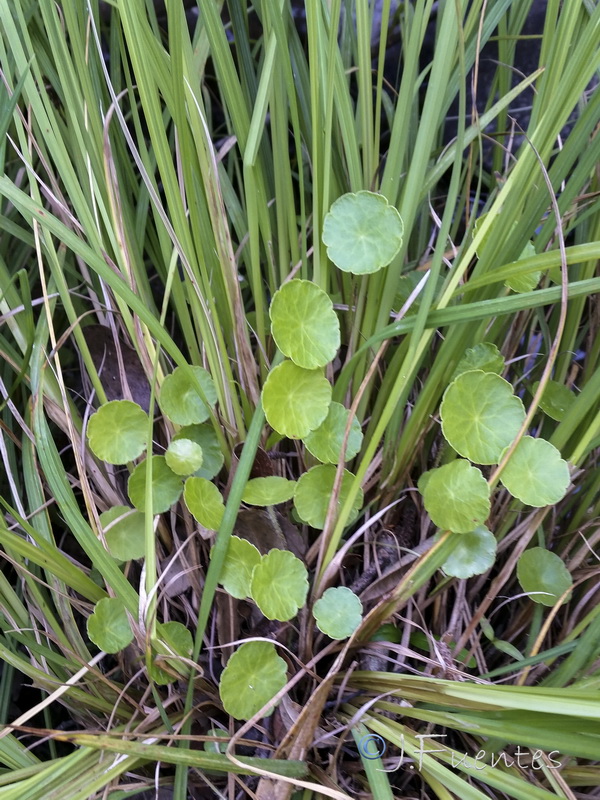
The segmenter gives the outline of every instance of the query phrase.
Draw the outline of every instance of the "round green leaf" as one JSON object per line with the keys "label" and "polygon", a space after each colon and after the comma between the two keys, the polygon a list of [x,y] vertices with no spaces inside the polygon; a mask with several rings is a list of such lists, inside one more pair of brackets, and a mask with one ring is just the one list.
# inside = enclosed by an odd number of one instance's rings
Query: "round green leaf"
{"label": "round green leaf", "polygon": [[103,405],[91,416],[88,424],[87,433],[91,450],[100,459],[111,464],[124,464],[140,456],[146,448],[149,422],[148,416],[138,404],[127,400],[114,400]]}
{"label": "round green leaf", "polygon": [[93,612],[87,620],[87,630],[90,640],[98,647],[107,653],[116,653],[128,646],[134,638],[123,602],[117,598],[104,598],[97,603]]}
{"label": "round green leaf", "polygon": [[171,440],[188,439],[194,442],[202,449],[203,459],[201,468],[196,471],[195,475],[210,480],[216,476],[220,471],[224,462],[224,458],[217,435],[210,424],[196,424],[183,427]]}
{"label": "round green leaf", "polygon": [[286,621],[292,619],[305,604],[308,590],[308,574],[303,562],[287,550],[271,549],[259,562],[253,570],[251,584],[251,596],[258,606],[265,617],[272,620]]}
{"label": "round green leaf", "polygon": [[[152,456],[152,514],[155,515],[167,511],[180,497],[182,490],[182,481],[168,466],[164,456]],[[133,505],[140,511],[145,511],[146,461],[145,460],[134,469],[128,480],[128,495]]]}
{"label": "round green leaf", "polygon": [[112,557],[122,562],[139,559],[145,555],[145,518],[143,514],[127,506],[116,506],[101,514],[99,520],[105,537],[107,548]]}
{"label": "round green leaf", "polygon": [[289,361],[284,361],[269,373],[262,392],[262,402],[266,418],[270,426],[279,433],[293,439],[302,439],[321,424],[327,415],[331,400],[332,390],[330,383],[324,376],[321,370],[306,370]]}
{"label": "round green leaf", "polygon": [[288,501],[293,497],[296,485],[295,481],[286,479],[278,476],[270,476],[251,479],[247,483],[241,501],[249,505],[262,506],[267,506],[276,505]]}
{"label": "round green leaf", "polygon": [[344,194],[334,202],[324,220],[322,238],[326,246],[329,259],[341,270],[355,274],[373,273],[388,265],[398,253],[402,243],[403,233],[403,222],[397,210],[388,204],[387,199],[382,195],[366,191]]}
{"label": "round green leaf", "polygon": [[458,364],[456,369],[452,377],[452,381],[461,374],[468,371],[477,370],[501,374],[504,369],[505,363],[502,355],[494,343],[482,342],[471,348],[467,349],[463,357]]}
{"label": "round green leaf", "polygon": [[257,548],[247,540],[233,535],[230,540],[224,563],[219,577],[219,581],[227,592],[234,598],[243,599],[249,596],[253,569],[261,561],[261,555]]}
{"label": "round green leaf", "polygon": [[446,389],[440,409],[443,434],[451,446],[462,456],[478,464],[494,464],[499,462],[502,452],[515,438],[525,418],[525,410],[520,399],[513,394],[512,386],[502,378],[494,373],[477,370],[462,373]]}
{"label": "round green leaf", "polygon": [[314,283],[306,280],[293,280],[286,283],[274,294],[270,308],[271,328],[274,339],[281,352],[299,366],[309,370],[324,366],[334,358],[340,345],[340,325],[329,296]]}
{"label": "round green leaf", "polygon": [[[162,410],[171,421],[180,425],[186,425],[204,422],[209,416],[209,406],[213,407],[217,400],[217,392],[213,381],[209,373],[204,368],[197,366],[191,366],[186,369],[178,367],[164,379],[160,393],[160,405]],[[196,381],[200,385],[204,398],[199,393]],[[196,380],[192,379],[193,374]]]}
{"label": "round green leaf", "polygon": [[191,477],[186,480],[184,490],[184,498],[187,508],[201,525],[210,530],[218,530],[221,523],[224,511],[224,503],[221,494],[216,486],[205,478]]}
{"label": "round green leaf", "polygon": [[559,502],[565,495],[570,482],[570,477],[567,462],[562,459],[558,450],[548,441],[525,436],[519,442],[500,476],[501,482],[511,494],[525,504],[535,507],[542,507]]}
{"label": "round green leaf", "polygon": [[[267,642],[249,642],[242,645],[230,658],[221,676],[219,692],[225,711],[234,718],[240,720],[247,720],[254,716],[266,703],[284,687],[287,681],[287,666],[285,661],[277,655],[274,645]],[[271,716],[273,708],[264,715]]]}
{"label": "round green leaf", "polygon": [[554,606],[562,594],[572,587],[573,581],[570,573],[559,556],[541,547],[534,547],[524,552],[519,559],[517,566],[517,577],[521,586],[534,602],[547,606]]}
{"label": "round green leaf", "polygon": [[167,464],[172,471],[178,475],[186,476],[196,472],[201,467],[203,460],[203,454],[201,446],[189,439],[182,438],[172,440],[169,445],[165,454]]}
{"label": "round green leaf", "polygon": [[[301,476],[297,483],[296,491],[294,497],[294,505],[300,519],[314,528],[323,528],[336,474],[336,466],[327,464],[313,467]],[[344,470],[338,502],[338,510],[342,507],[348,495],[354,476],[350,471]],[[363,502],[363,493],[361,488],[354,501],[353,510],[349,519],[349,524],[355,519]]]}
{"label": "round green leaf", "polygon": [[[553,419],[557,421],[562,421],[569,409],[576,399],[576,394],[564,385],[550,379],[545,387],[544,392],[540,401],[540,406],[545,413]],[[539,380],[532,386],[532,393],[535,394],[539,385]]]}
{"label": "round green leaf", "polygon": [[490,512],[490,492],[489,487],[481,471],[464,460],[459,459],[428,472],[426,482],[419,481],[419,490],[423,497],[424,506],[432,521],[438,528],[459,533],[468,533],[484,523]]}
{"label": "round green leaf", "polygon": [[[341,404],[336,402],[331,402],[327,416],[323,423],[304,438],[304,442],[310,453],[323,463],[338,463],[343,439],[350,411]],[[354,458],[361,448],[363,436],[359,421],[353,416],[345,454],[345,461]]]}
{"label": "round green leaf", "polygon": [[494,564],[496,552],[496,540],[492,532],[483,526],[478,526],[475,530],[452,537],[454,548],[452,553],[442,566],[443,570],[447,575],[461,579],[465,579],[485,572]]}
{"label": "round green leaf", "polygon": [[191,632],[181,623],[173,621],[171,622],[157,624],[157,634],[163,642],[153,642],[154,647],[157,652],[150,667],[150,674],[154,682],[159,685],[166,685],[176,680],[178,676],[174,668],[171,672],[161,668],[160,664],[167,665],[171,663],[181,667],[183,659],[189,659],[193,649],[193,640]]}
{"label": "round green leaf", "polygon": [[346,587],[333,587],[326,590],[320,599],[315,602],[313,612],[318,629],[333,639],[343,639],[352,635],[362,621],[362,603],[356,594]]}

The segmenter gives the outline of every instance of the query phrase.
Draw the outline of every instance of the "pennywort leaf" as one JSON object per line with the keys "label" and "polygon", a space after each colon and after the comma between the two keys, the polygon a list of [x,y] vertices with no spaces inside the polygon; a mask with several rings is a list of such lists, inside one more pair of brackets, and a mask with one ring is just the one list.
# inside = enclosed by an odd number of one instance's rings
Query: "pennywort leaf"
{"label": "pennywort leaf", "polygon": [[517,577],[524,592],[528,593],[534,602],[547,606],[554,606],[560,596],[572,586],[573,581],[570,573],[561,559],[558,555],[541,547],[534,547],[524,552],[519,559],[517,566]]}
{"label": "pennywort leaf", "polygon": [[247,482],[241,501],[249,505],[262,506],[268,506],[286,502],[293,497],[296,485],[296,482],[279,476],[266,476],[252,479]]}
{"label": "pennywort leaf", "polygon": [[115,400],[102,405],[90,418],[87,430],[88,440],[93,453],[102,460],[112,464],[124,464],[140,456],[146,449],[148,429],[148,416],[138,404],[127,400]]}
{"label": "pennywort leaf", "polygon": [[292,619],[305,604],[308,590],[308,574],[303,562],[287,550],[272,549],[262,558],[253,570],[251,584],[251,596],[267,619],[286,621]]}
{"label": "pennywort leaf", "polygon": [[332,388],[320,369],[306,370],[289,361],[284,361],[270,372],[265,382],[262,394],[262,401],[266,419],[273,429],[284,436],[294,439],[302,439],[323,422],[327,415],[331,400]]}
{"label": "pennywort leaf", "polygon": [[479,469],[469,464],[466,460],[459,459],[428,472],[419,480],[418,487],[423,497],[424,506],[432,521],[438,528],[459,533],[468,533],[484,523],[490,512],[490,490],[487,482]]}
{"label": "pennywort leaf", "polygon": [[230,539],[227,552],[219,578],[219,582],[232,597],[243,599],[249,596],[253,569],[261,561],[261,555],[257,548],[247,540],[234,535]]}
{"label": "pennywort leaf", "polygon": [[[327,464],[313,467],[301,476],[297,483],[294,499],[294,504],[299,517],[313,528],[323,528],[336,474],[336,466]],[[345,501],[354,477],[348,470],[344,470],[341,488],[338,500],[338,510]],[[349,519],[349,524],[355,519],[363,502],[363,493],[360,489],[354,501],[353,510]]]}
{"label": "pennywort leaf", "polygon": [[343,639],[352,635],[362,621],[362,603],[356,594],[346,587],[331,587],[325,591],[321,598],[314,603],[313,612],[318,629],[333,639]]}
{"label": "pennywort leaf", "polygon": [[184,501],[189,511],[200,524],[210,530],[218,530],[224,513],[224,504],[222,495],[214,484],[203,478],[191,477],[186,480],[184,490]]}
{"label": "pennywort leaf", "polygon": [[[242,645],[230,658],[221,676],[219,692],[225,711],[237,720],[249,720],[279,691],[286,685],[287,663],[276,653],[275,646],[267,642],[249,642]],[[273,708],[264,715],[270,717]]]}
{"label": "pennywort leaf", "polygon": [[145,519],[143,514],[138,511],[127,506],[116,506],[100,514],[99,520],[104,534],[108,551],[116,559],[123,562],[138,559],[144,556],[145,550]]}
{"label": "pennywort leaf", "polygon": [[172,440],[165,453],[166,462],[169,467],[175,474],[185,476],[193,474],[202,466],[203,458],[202,448],[195,442],[189,439],[183,438]]}
{"label": "pennywort leaf", "polygon": [[461,579],[465,579],[486,572],[494,564],[496,552],[496,540],[492,532],[482,525],[470,532],[461,534],[454,537],[454,548],[451,554],[442,565],[442,569],[447,575]]}
{"label": "pennywort leaf", "polygon": [[[186,369],[178,367],[164,379],[161,389],[159,401],[162,410],[171,421],[180,425],[186,425],[204,422],[209,416],[209,406],[213,407],[217,400],[217,392],[213,381],[207,370],[198,366],[191,366]],[[190,370],[202,389],[204,398],[201,397],[197,387],[188,370]]]}
{"label": "pennywort leaf", "polygon": [[87,630],[90,640],[102,650],[108,653],[116,653],[128,646],[134,638],[123,602],[118,598],[104,598],[97,603],[93,612],[87,620]]}
{"label": "pennywort leaf", "polygon": [[510,493],[522,502],[534,507],[541,507],[559,502],[565,495],[570,482],[570,477],[567,462],[562,459],[559,451],[548,441],[525,436],[518,444],[500,476],[501,482]]}
{"label": "pennywort leaf", "polygon": [[[310,453],[321,462],[337,464],[340,459],[341,447],[350,411],[341,404],[336,402],[331,402],[327,416],[320,426],[307,435],[303,440]],[[360,450],[362,444],[363,434],[358,420],[353,416],[345,454],[345,461],[352,459]]]}
{"label": "pennywort leaf", "polygon": [[[179,498],[183,488],[181,478],[174,474],[167,464],[164,456],[152,456],[152,515],[166,512]],[[128,481],[128,494],[133,505],[140,511],[145,511],[146,459],[133,470]]]}

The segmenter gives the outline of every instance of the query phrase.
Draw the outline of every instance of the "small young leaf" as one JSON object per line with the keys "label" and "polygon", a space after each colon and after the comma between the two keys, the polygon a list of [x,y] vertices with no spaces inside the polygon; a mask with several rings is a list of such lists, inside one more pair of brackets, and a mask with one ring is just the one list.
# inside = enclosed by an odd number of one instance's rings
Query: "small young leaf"
{"label": "small young leaf", "polygon": [[[180,497],[182,490],[182,481],[168,466],[164,456],[152,456],[152,514],[155,515],[167,511]],[[140,511],[145,511],[146,459],[132,471],[128,481],[128,494],[133,505]]]}
{"label": "small young leaf", "polygon": [[475,530],[455,536],[454,541],[454,548],[452,553],[442,566],[443,570],[447,575],[461,579],[465,579],[485,572],[494,564],[496,552],[496,540],[492,532],[483,526],[478,526]]}
{"label": "small young leaf", "polygon": [[[536,271],[532,272],[526,272],[522,274],[516,275],[505,281],[505,285],[509,288],[518,293],[532,291],[537,285],[541,276],[541,271]],[[517,261],[536,255],[535,247],[532,242],[527,242]]]}
{"label": "small young leaf", "polygon": [[105,537],[107,548],[112,557],[122,562],[139,559],[145,555],[145,519],[143,514],[127,506],[116,506],[100,514],[99,520]]}
{"label": "small young leaf", "polygon": [[203,455],[202,448],[195,442],[189,439],[182,438],[172,440],[167,449],[165,454],[166,462],[170,469],[177,475],[188,476],[200,469],[203,461]]}
{"label": "small young leaf", "polygon": [[92,452],[100,459],[111,464],[124,464],[140,456],[146,448],[148,431],[148,416],[138,404],[126,400],[114,400],[103,405],[90,418],[87,429],[87,434]]}
{"label": "small young leaf", "polygon": [[266,477],[253,478],[247,482],[241,501],[249,505],[262,506],[267,506],[276,505],[288,501],[293,497],[296,485],[295,481],[286,479],[278,476],[270,476]]}
{"label": "small young leaf", "polygon": [[515,438],[525,418],[525,410],[520,399],[513,394],[512,386],[501,377],[493,373],[476,370],[462,373],[446,389],[440,409],[444,437],[459,455],[479,464],[494,464],[499,462],[502,452]]}
{"label": "small young leaf", "polygon": [[187,508],[201,525],[210,530],[218,530],[221,523],[224,511],[224,503],[221,494],[216,486],[205,478],[191,477],[185,481],[184,498]]}
{"label": "small young leaf", "polygon": [[482,342],[467,350],[462,358],[459,362],[452,377],[452,381],[461,374],[468,371],[477,370],[501,374],[504,369],[505,364],[504,359],[497,347],[492,343],[486,342]]}
{"label": "small young leaf", "polygon": [[[324,528],[327,510],[331,496],[336,473],[336,466],[327,464],[313,467],[301,476],[297,483],[294,499],[294,505],[300,519],[312,527],[320,529]],[[338,510],[342,507],[349,492],[354,475],[345,469],[337,506]],[[361,488],[355,498],[353,510],[347,523],[354,521],[363,502],[363,493]]]}
{"label": "small young leaf", "polygon": [[183,427],[173,438],[172,442],[181,439],[188,439],[194,442],[202,449],[203,459],[201,468],[195,472],[195,476],[211,480],[220,472],[224,462],[224,457],[216,434],[213,428],[210,424],[195,424]]}
{"label": "small young leaf", "polygon": [[107,653],[116,653],[125,648],[134,638],[123,602],[118,598],[104,598],[97,603],[93,612],[87,620],[87,630],[89,638],[94,644]]}
{"label": "small young leaf", "polygon": [[[540,406],[545,413],[553,419],[559,422],[563,420],[566,414],[576,398],[576,394],[564,385],[550,379],[545,387],[544,392],[540,401]],[[539,385],[539,381],[536,381],[532,387],[532,393],[535,394]]]}
{"label": "small young leaf", "polygon": [[554,606],[561,595],[572,586],[573,581],[570,573],[561,559],[558,555],[541,547],[535,547],[523,552],[517,564],[517,578],[524,592],[530,595],[530,599],[537,603],[547,606]]}
{"label": "small young leaf", "polygon": [[481,471],[461,458],[441,467],[428,471],[425,485],[419,480],[419,490],[422,494],[425,507],[433,522],[438,528],[459,533],[468,533],[484,523],[490,512],[490,489]]}
{"label": "small young leaf", "polygon": [[[173,667],[171,672],[161,668],[161,663],[167,666],[170,662],[181,665],[183,659],[190,658],[193,648],[193,638],[191,632],[181,623],[174,621],[170,622],[157,624],[157,636],[164,642],[167,647],[158,642],[153,643],[159,654],[154,656],[153,662],[150,667],[150,674],[154,682],[159,685],[166,685],[176,680],[178,676]],[[175,652],[175,656],[169,654]]]}
{"label": "small young leaf", "polygon": [[[327,416],[323,423],[304,438],[304,442],[310,453],[323,463],[338,463],[343,439],[350,411],[341,404],[336,402],[331,402]],[[361,448],[363,436],[358,420],[353,416],[345,454],[345,462],[355,457]]]}
{"label": "small young leaf", "polygon": [[289,361],[284,361],[270,372],[265,382],[262,394],[262,402],[266,418],[270,426],[283,435],[293,439],[302,439],[321,424],[327,415],[331,400],[332,386],[320,370],[306,370]]}
{"label": "small young leaf", "polygon": [[163,412],[172,422],[181,425],[187,425],[204,422],[209,416],[209,409],[206,403],[212,408],[217,402],[217,392],[213,381],[209,373],[204,368],[197,366],[188,367],[196,379],[204,395],[204,399],[200,396],[195,382],[185,369],[178,367],[164,379],[160,393],[160,405]]}
{"label": "small young leaf", "polygon": [[249,596],[253,569],[261,561],[261,554],[255,546],[246,540],[234,535],[230,540],[224,563],[219,577],[219,581],[227,592],[234,598],[243,599]]}
{"label": "small young leaf", "polygon": [[308,590],[308,574],[303,562],[287,550],[272,549],[266,556],[262,556],[260,561],[253,570],[251,584],[251,596],[266,618],[273,620],[286,621],[292,619],[305,603]]}
{"label": "small young leaf", "polygon": [[327,256],[341,270],[355,274],[373,273],[388,265],[397,254],[402,244],[403,234],[403,222],[397,210],[388,204],[387,199],[382,195],[366,191],[344,194],[334,202],[325,218],[323,226],[322,239],[327,248]]}
{"label": "small young leaf", "polygon": [[274,294],[270,308],[271,327],[273,336],[280,351],[300,367],[308,370],[323,367],[333,359],[340,345],[340,328],[338,319],[329,296],[313,282],[305,280],[293,280],[286,283]]}
{"label": "small young leaf", "polygon": [[519,442],[500,476],[501,482],[511,494],[525,504],[535,507],[541,507],[559,502],[565,495],[570,482],[570,477],[567,462],[562,459],[559,451],[548,441],[525,436]]}
{"label": "small young leaf", "polygon": [[333,587],[326,590],[320,599],[315,602],[313,612],[318,629],[333,639],[343,639],[349,637],[358,627],[362,620],[362,603],[356,594],[346,587]]}
{"label": "small young leaf", "polygon": [[[230,658],[221,676],[219,692],[226,713],[239,720],[247,720],[254,716],[271,698],[286,685],[287,663],[278,655],[273,644],[266,642],[249,642],[242,645]],[[272,708],[264,716],[270,716],[274,709]]]}

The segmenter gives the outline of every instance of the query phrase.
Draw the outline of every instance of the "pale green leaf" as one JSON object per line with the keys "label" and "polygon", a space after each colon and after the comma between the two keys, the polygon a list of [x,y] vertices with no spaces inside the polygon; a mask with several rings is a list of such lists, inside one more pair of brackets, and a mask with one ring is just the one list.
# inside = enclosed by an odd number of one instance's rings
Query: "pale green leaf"
{"label": "pale green leaf", "polygon": [[515,438],[525,418],[525,411],[522,401],[513,394],[512,386],[500,376],[490,372],[476,370],[462,373],[446,389],[440,409],[443,434],[451,446],[462,456],[478,464],[494,464],[499,462],[502,452]]}
{"label": "pale green leaf", "polygon": [[[266,642],[249,642],[242,645],[230,658],[221,676],[219,687],[219,694],[226,713],[239,720],[246,720],[252,717],[275,695],[284,687],[287,681],[287,664],[277,653],[273,644]],[[264,715],[271,716],[273,708]]]}
{"label": "pale green leaf", "polygon": [[[324,528],[327,510],[332,493],[336,472],[336,466],[327,464],[313,467],[301,476],[298,481],[294,497],[294,505],[300,519],[315,528]],[[344,470],[337,506],[338,511],[345,501],[355,476],[348,471]],[[355,520],[363,502],[363,493],[361,488],[356,496],[348,522],[349,525]]]}
{"label": "pale green leaf", "polygon": [[535,507],[541,507],[559,502],[565,495],[570,482],[570,477],[567,462],[562,459],[559,451],[548,441],[525,436],[519,442],[500,476],[501,482],[512,495],[528,505]]}
{"label": "pale green leaf", "polygon": [[480,470],[469,464],[466,460],[460,459],[428,472],[425,485],[419,480],[419,490],[422,494],[425,507],[433,522],[438,528],[459,533],[468,533],[484,523],[490,512],[490,492],[488,484]]}
{"label": "pale green leaf", "polygon": [[521,586],[534,602],[547,606],[554,606],[562,594],[572,587],[573,581],[570,573],[561,559],[558,555],[541,547],[535,547],[523,552],[517,564],[517,577]]}
{"label": "pale green leaf", "polygon": [[[539,405],[546,414],[556,421],[562,421],[576,398],[575,393],[562,384],[552,380],[549,380],[545,388]],[[536,381],[532,387],[532,394],[536,393],[540,382]]]}
{"label": "pale green leaf", "polygon": [[224,457],[216,434],[213,428],[210,424],[194,424],[188,426],[182,427],[180,431],[173,437],[172,441],[182,439],[189,439],[198,445],[202,450],[203,459],[201,468],[196,471],[194,475],[210,480],[216,476],[220,471],[224,462]]}
{"label": "pale green leaf", "polygon": [[185,659],[189,659],[193,649],[193,638],[191,632],[181,623],[174,621],[164,623],[158,623],[156,633],[162,642],[153,642],[154,648],[158,653],[153,658],[150,668],[150,674],[154,682],[159,685],[166,685],[176,680],[178,676],[172,665],[170,672],[160,666],[168,666],[170,662],[174,662],[177,666],[181,667]]}
{"label": "pale green leaf", "polygon": [[496,552],[496,540],[492,532],[483,526],[478,526],[474,531],[453,536],[453,551],[443,564],[442,569],[447,575],[461,579],[465,579],[486,572],[494,564]]}
{"label": "pale green leaf", "polygon": [[87,429],[87,434],[91,450],[98,458],[111,464],[124,464],[140,456],[146,448],[149,422],[148,416],[138,404],[127,400],[115,400],[102,405],[90,418]]}
{"label": "pale green leaf", "polygon": [[279,433],[293,439],[302,439],[320,425],[327,416],[332,394],[332,386],[320,370],[306,370],[289,361],[285,361],[270,372],[265,382],[262,394],[262,402],[266,418],[270,426]]}
{"label": "pale green leaf", "polygon": [[122,561],[137,560],[145,555],[145,519],[144,514],[127,506],[116,506],[100,514],[99,520],[104,534],[108,551],[115,559]]}
{"label": "pale green leaf", "polygon": [[191,477],[185,481],[184,498],[187,508],[201,525],[210,530],[218,530],[221,523],[224,511],[224,504],[222,496],[217,487],[205,478]]}
{"label": "pale green leaf", "polygon": [[334,202],[324,220],[322,238],[327,248],[327,256],[339,269],[356,274],[373,273],[388,265],[397,254],[402,244],[403,232],[403,223],[398,211],[387,203],[387,199],[382,195],[366,191],[344,194]]}
{"label": "pale green leaf", "polygon": [[[541,271],[535,271],[533,272],[526,272],[519,275],[516,275],[505,281],[505,285],[509,288],[518,293],[533,291],[539,282],[541,275]],[[517,261],[536,255],[535,247],[532,242],[527,242]]]}
{"label": "pale green leaf", "polygon": [[324,366],[334,358],[340,345],[340,328],[338,319],[329,296],[314,283],[304,280],[293,280],[286,283],[274,294],[270,308],[271,328],[274,339],[281,352],[299,366],[309,370]]}
{"label": "pale green leaf", "polygon": [[[191,366],[186,369],[178,367],[164,379],[160,393],[160,406],[164,414],[173,422],[180,425],[187,425],[204,422],[209,416],[209,406],[213,407],[217,400],[217,392],[213,381],[209,373],[204,368],[197,366]],[[201,397],[196,384],[197,380],[205,397]],[[196,381],[192,380],[193,375]],[[187,371],[191,371],[191,376]]]}
{"label": "pale green leaf", "polygon": [[189,439],[183,438],[179,438],[171,441],[165,453],[166,462],[170,469],[178,475],[187,476],[196,472],[202,466],[203,458],[202,448],[195,442]]}
{"label": "pale green leaf", "polygon": [[262,506],[267,506],[276,505],[288,501],[293,497],[296,485],[296,482],[279,476],[269,476],[250,479],[246,484],[241,501],[249,505]]}
{"label": "pale green leaf", "polygon": [[[310,453],[323,463],[338,463],[343,439],[350,411],[341,404],[336,402],[331,402],[327,416],[321,425],[304,438],[304,442]],[[358,420],[353,416],[346,448],[344,461],[347,461],[355,457],[360,450],[362,444],[363,434]]]}
{"label": "pale green leaf", "polygon": [[308,575],[305,565],[288,550],[272,549],[259,562],[253,570],[251,584],[251,596],[266,618],[273,620],[286,621],[292,619],[305,604],[308,590]]}
{"label": "pale green leaf", "polygon": [[505,363],[503,357],[495,344],[487,342],[482,342],[467,350],[462,358],[459,362],[452,377],[452,381],[461,374],[468,371],[477,370],[499,374],[504,370]]}
{"label": "pale green leaf", "polygon": [[250,595],[250,585],[254,568],[260,561],[261,555],[257,548],[247,540],[234,535],[231,537],[225,559],[219,577],[219,581],[230,595],[238,599],[244,599]]}
{"label": "pale green leaf", "polygon": [[117,653],[129,645],[134,638],[123,602],[117,597],[104,598],[97,603],[92,614],[87,619],[87,630],[90,640],[98,647],[107,653]]}
{"label": "pale green leaf", "polygon": [[[152,515],[166,512],[179,498],[183,489],[181,478],[174,474],[167,464],[164,456],[152,456],[152,488],[151,492],[152,502]],[[146,459],[133,470],[128,481],[128,495],[133,505],[140,511],[145,511]]]}
{"label": "pale green leaf", "polygon": [[326,590],[320,599],[315,602],[313,612],[318,629],[333,639],[343,639],[351,636],[361,623],[363,610],[361,601],[355,593],[346,587],[333,587]]}

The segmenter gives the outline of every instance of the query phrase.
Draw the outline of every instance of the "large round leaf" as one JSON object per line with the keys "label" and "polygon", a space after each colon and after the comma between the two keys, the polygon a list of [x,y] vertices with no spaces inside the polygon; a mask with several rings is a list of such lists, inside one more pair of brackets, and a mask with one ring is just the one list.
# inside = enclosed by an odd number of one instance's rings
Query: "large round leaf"
{"label": "large round leaf", "polygon": [[530,595],[530,599],[537,603],[548,606],[554,606],[558,600],[572,585],[573,581],[570,573],[559,556],[541,547],[534,547],[524,552],[519,559],[517,566],[517,576],[523,591]]}
{"label": "large round leaf", "polygon": [[343,639],[351,636],[361,623],[363,610],[361,601],[353,591],[346,587],[333,587],[326,590],[320,599],[315,602],[313,612],[318,629],[333,639]]}
{"label": "large round leaf", "polygon": [[281,287],[274,295],[270,307],[271,329],[278,348],[297,365],[306,369],[313,369],[324,366],[333,359],[340,345],[340,328],[338,319],[329,296],[314,283],[304,280],[292,280]]}
{"label": "large round leaf", "polygon": [[[152,487],[151,491],[152,501],[152,515],[166,512],[179,498],[182,491],[182,481],[168,466],[164,456],[152,456]],[[147,472],[146,459],[134,469],[129,478],[128,485],[128,494],[133,505],[140,511],[145,511],[146,472]]]}
{"label": "large round leaf", "polygon": [[171,470],[178,475],[186,476],[196,472],[201,467],[203,460],[203,454],[201,446],[192,440],[187,438],[181,438],[172,440],[165,453],[166,462]]}
{"label": "large round leaf", "polygon": [[252,575],[250,595],[266,618],[273,620],[286,621],[292,619],[305,604],[308,590],[308,574],[303,562],[287,550],[273,549],[263,556],[255,567]]}
{"label": "large round leaf", "polygon": [[331,400],[332,390],[330,383],[324,376],[321,370],[306,370],[289,361],[285,361],[273,369],[266,379],[262,394],[262,401],[266,419],[273,429],[284,436],[294,439],[302,439],[320,425],[326,417]]}
{"label": "large round leaf", "polygon": [[296,482],[279,476],[256,477],[247,481],[241,501],[249,505],[262,506],[268,506],[275,505],[286,502],[293,497],[296,485]]}
{"label": "large round leaf", "polygon": [[[333,488],[336,472],[336,466],[327,464],[313,467],[301,476],[297,483],[296,491],[294,497],[294,505],[300,518],[312,527],[321,529],[324,527],[327,511]],[[338,501],[338,510],[342,507],[347,497],[355,475],[344,469]],[[356,517],[363,502],[363,493],[361,488],[354,501],[352,512],[349,519],[350,524]]]}
{"label": "large round leaf", "polygon": [[565,495],[570,482],[569,469],[566,461],[561,458],[560,453],[553,445],[545,440],[525,436],[518,444],[500,476],[501,482],[511,494],[522,502],[534,507],[541,507],[559,502]]}
{"label": "large round leaf", "polygon": [[202,465],[194,474],[198,477],[202,477],[210,480],[216,476],[220,471],[224,462],[224,457],[218,439],[212,425],[206,424],[194,424],[184,427],[173,437],[172,442],[184,438],[192,441],[201,447],[203,456]]}
{"label": "large round leaf", "polygon": [[[249,642],[242,645],[230,658],[221,676],[219,692],[225,711],[237,720],[249,720],[276,694],[286,685],[287,664],[276,652],[274,645],[267,642]],[[271,716],[273,708],[264,715]]]}
{"label": "large round leaf", "polygon": [[403,233],[403,223],[398,211],[387,203],[387,199],[382,195],[366,191],[344,194],[334,202],[324,220],[322,238],[327,247],[328,258],[341,270],[357,274],[373,273],[388,265],[398,253],[402,243]]}
{"label": "large round leaf", "polygon": [[461,455],[478,464],[494,464],[499,462],[502,452],[515,438],[525,418],[525,410],[520,399],[513,394],[512,386],[500,376],[490,372],[476,370],[462,373],[447,388],[440,409],[443,434],[451,446]]}
{"label": "large round leaf", "polygon": [[106,653],[116,653],[128,646],[134,637],[123,603],[119,598],[109,598],[101,599],[96,605],[93,612],[87,620],[87,630],[90,640]]}
{"label": "large round leaf", "polygon": [[457,535],[453,539],[453,551],[443,564],[442,569],[447,575],[461,579],[465,579],[486,572],[494,564],[496,552],[496,540],[492,532],[483,526],[479,526],[473,531]]}
{"label": "large round leaf", "polygon": [[[331,402],[327,416],[321,425],[304,438],[304,442],[310,453],[323,463],[338,463],[340,459],[341,448],[350,411],[341,404],[336,402]],[[345,461],[352,459],[359,451],[362,444],[363,435],[358,420],[353,416],[345,453]]]}
{"label": "large round leaf", "polygon": [[145,518],[143,514],[127,506],[116,506],[102,513],[99,518],[106,542],[107,548],[112,557],[120,561],[137,560],[145,555]]}
{"label": "large round leaf", "polygon": [[224,503],[221,494],[216,486],[205,478],[192,477],[185,480],[184,497],[187,508],[201,525],[210,530],[218,530],[224,513]]}
{"label": "large round leaf", "polygon": [[111,464],[124,464],[140,456],[146,448],[148,432],[148,416],[138,404],[127,400],[114,400],[103,405],[91,417],[88,424],[87,433],[91,450],[100,459]]}
{"label": "large round leaf", "polygon": [[249,596],[253,570],[261,560],[261,555],[257,548],[247,540],[236,536],[231,536],[227,552],[219,578],[219,581],[230,595],[238,599],[243,599]]}
{"label": "large round leaf", "polygon": [[[217,400],[217,392],[213,381],[209,373],[204,368],[197,366],[191,366],[186,369],[178,367],[164,379],[160,393],[160,405],[162,410],[172,422],[181,425],[186,425],[204,422],[209,416],[209,407],[214,406]],[[198,390],[197,382],[202,390],[203,398]]]}
{"label": "large round leaf", "polygon": [[484,523],[490,512],[490,492],[489,487],[481,471],[461,458],[448,464],[430,471],[420,480],[418,486],[423,498],[425,508],[434,524],[442,530],[448,530],[458,533],[468,533]]}

